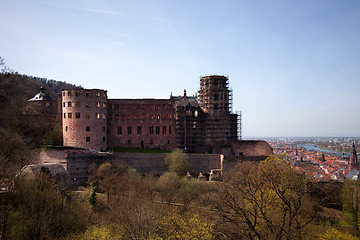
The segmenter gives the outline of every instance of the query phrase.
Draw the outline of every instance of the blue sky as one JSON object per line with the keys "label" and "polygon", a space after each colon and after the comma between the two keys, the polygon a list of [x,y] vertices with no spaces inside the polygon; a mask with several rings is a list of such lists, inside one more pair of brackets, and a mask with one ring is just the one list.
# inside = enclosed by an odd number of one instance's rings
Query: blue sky
{"label": "blue sky", "polygon": [[171,94],[180,95],[186,87],[188,94],[193,94],[199,89],[199,76],[210,74],[228,74],[234,93],[234,109],[243,111],[243,137],[296,136],[360,136],[360,1],[342,0],[279,1],[273,0],[260,1],[256,0],[243,1],[239,0],[131,0],[127,1],[103,0],[0,0],[0,53],[9,67],[20,73],[69,82],[88,88],[106,89],[110,98],[168,98]]}

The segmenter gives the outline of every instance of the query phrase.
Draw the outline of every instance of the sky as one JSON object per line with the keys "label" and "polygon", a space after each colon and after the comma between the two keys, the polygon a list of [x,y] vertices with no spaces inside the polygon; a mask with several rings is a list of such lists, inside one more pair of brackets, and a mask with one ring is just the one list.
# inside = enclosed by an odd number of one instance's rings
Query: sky
{"label": "sky", "polygon": [[4,58],[7,66],[19,73],[67,82],[87,88],[107,89],[109,98],[169,98],[170,94],[182,95],[185,88],[190,96],[198,91],[201,76],[215,74],[227,75],[233,92],[233,111],[242,111],[242,134],[244,138],[290,136],[308,137],[325,136],[360,136],[360,0],[305,0],[299,1],[279,0],[77,0],[0,0],[0,56]]}

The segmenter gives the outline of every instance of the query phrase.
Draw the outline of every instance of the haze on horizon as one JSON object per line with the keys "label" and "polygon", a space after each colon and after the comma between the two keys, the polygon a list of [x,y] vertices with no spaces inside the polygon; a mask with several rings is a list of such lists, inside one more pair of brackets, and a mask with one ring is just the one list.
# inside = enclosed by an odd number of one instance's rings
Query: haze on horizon
{"label": "haze on horizon", "polygon": [[0,0],[0,53],[9,67],[20,73],[77,84],[87,88],[98,88],[108,90],[109,98],[168,98],[171,92],[175,95],[181,95],[186,88],[188,95],[195,94],[199,87],[200,75],[219,74],[228,75],[234,92],[233,110],[243,112],[243,137],[296,136],[300,137],[323,136],[360,136],[360,103],[359,99],[360,79],[360,2],[355,0],[285,1],[281,0],[257,1],[174,0],[170,1],[160,0],[118,1],[112,0],[81,0],[77,1],[63,0],[14,0],[10,1]]}

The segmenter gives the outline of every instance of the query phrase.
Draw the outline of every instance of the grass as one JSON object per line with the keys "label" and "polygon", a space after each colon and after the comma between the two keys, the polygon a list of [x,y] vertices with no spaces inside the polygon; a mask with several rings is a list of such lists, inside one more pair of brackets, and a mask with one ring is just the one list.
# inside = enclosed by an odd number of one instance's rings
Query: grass
{"label": "grass", "polygon": [[120,152],[137,153],[170,153],[170,151],[166,151],[157,149],[152,149],[134,148],[121,148],[113,147],[115,148],[110,148],[106,150],[109,152]]}

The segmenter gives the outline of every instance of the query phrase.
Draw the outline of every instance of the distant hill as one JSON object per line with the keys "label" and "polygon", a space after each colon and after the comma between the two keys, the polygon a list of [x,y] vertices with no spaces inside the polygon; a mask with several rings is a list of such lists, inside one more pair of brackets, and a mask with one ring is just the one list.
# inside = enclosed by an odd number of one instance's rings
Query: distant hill
{"label": "distant hill", "polygon": [[39,92],[41,86],[45,87],[45,92],[50,95],[51,98],[56,101],[58,96],[63,89],[70,89],[81,88],[83,87],[70,84],[65,82],[53,80],[49,80],[45,78],[34,77],[32,76],[22,75],[15,73],[2,73],[0,76],[0,98],[5,97],[11,101],[15,98],[18,99],[27,100],[31,98]]}
{"label": "distant hill", "polygon": [[43,86],[47,94],[56,102],[63,89],[69,89],[82,88],[78,86],[59,81],[18,74],[18,73],[11,73],[0,73],[0,130],[3,129],[2,135],[0,131],[0,137],[11,136],[19,136],[17,139],[31,148],[36,148],[45,144],[53,144],[57,145],[61,144],[62,137],[61,132],[61,123],[54,122],[55,116],[49,116],[49,113],[44,112],[35,105],[28,102],[28,100],[36,95],[40,91],[40,87]]}

